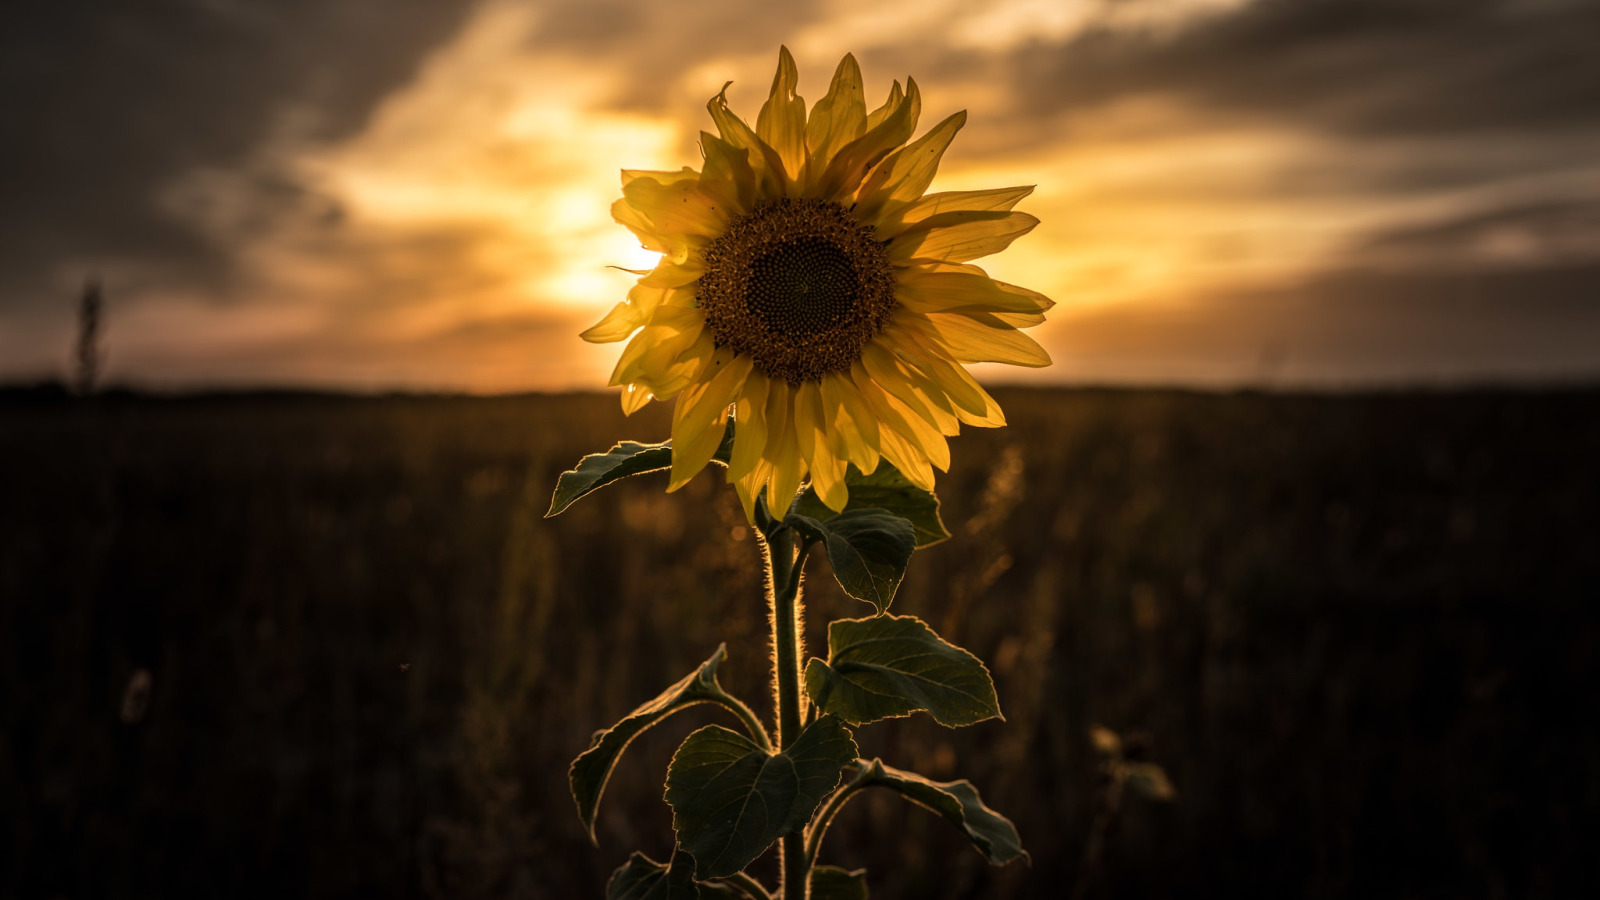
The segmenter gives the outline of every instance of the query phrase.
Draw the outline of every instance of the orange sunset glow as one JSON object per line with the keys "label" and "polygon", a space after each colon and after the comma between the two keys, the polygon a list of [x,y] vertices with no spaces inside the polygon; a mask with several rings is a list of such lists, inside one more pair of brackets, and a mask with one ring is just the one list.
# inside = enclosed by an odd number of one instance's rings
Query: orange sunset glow
{"label": "orange sunset glow", "polygon": [[[1173,2],[822,3],[785,10],[712,3],[684,12],[636,2],[590,5],[485,0],[433,12],[395,38],[336,34],[280,64],[313,72],[252,93],[238,135],[206,152],[186,146],[184,126],[204,130],[227,93],[190,100],[181,114],[155,115],[187,90],[204,95],[205,58],[158,98],[89,71],[75,102],[35,103],[40,128],[68,146],[98,132],[104,154],[19,189],[0,291],[0,379],[50,377],[66,370],[76,295],[92,273],[105,282],[109,379],[164,388],[276,385],[499,391],[601,387],[615,352],[577,339],[655,258],[609,216],[620,169],[697,167],[705,101],[731,80],[730,105],[751,120],[767,89],[779,42],[795,52],[807,101],[819,98],[840,55],[857,54],[873,101],[909,75],[923,87],[924,127],[961,108],[971,119],[946,156],[934,190],[1037,184],[1023,207],[1043,224],[987,267],[995,277],[1037,288],[1060,303],[1034,334],[1056,361],[1045,371],[979,371],[980,377],[1099,383],[1346,384],[1591,377],[1600,333],[1600,120],[1579,102],[1598,80],[1557,4],[1426,6],[1436,24],[1341,16],[1330,4],[1232,0]],[[292,41],[296,22],[239,16],[215,27],[260,30],[261,41]],[[126,48],[142,26],[122,22],[105,39]],[[380,67],[358,98],[327,99]],[[121,158],[148,163],[116,183]]]}

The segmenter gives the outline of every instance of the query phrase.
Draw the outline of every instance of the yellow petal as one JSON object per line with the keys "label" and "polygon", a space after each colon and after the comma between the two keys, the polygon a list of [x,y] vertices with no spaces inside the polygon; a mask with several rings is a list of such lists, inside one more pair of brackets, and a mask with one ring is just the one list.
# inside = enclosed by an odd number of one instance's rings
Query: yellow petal
{"label": "yellow petal", "polygon": [[822,400],[825,412],[832,415],[828,433],[836,454],[854,464],[864,473],[875,471],[879,458],[877,421],[859,395],[849,376],[843,373],[833,372],[824,376],[821,382]]}
{"label": "yellow petal", "polygon": [[640,325],[653,324],[652,319],[657,310],[666,307],[683,308],[692,307],[693,293],[682,288],[659,287],[647,284],[643,278],[628,290],[627,304],[634,309]]}
{"label": "yellow petal", "polygon": [[[948,400],[935,384],[902,364],[878,341],[865,348],[861,360],[867,372],[884,391],[899,400],[903,406],[941,434],[956,434],[958,421]],[[930,403],[929,393],[937,393],[937,405]],[[914,384],[912,380],[921,381],[921,385]]]}
{"label": "yellow petal", "polygon": [[704,320],[697,310],[658,310],[651,324],[641,329],[625,347],[615,367],[610,383],[614,386],[638,382],[664,370],[673,364],[681,354],[693,345],[704,329]]}
{"label": "yellow petal", "polygon": [[842,512],[848,503],[849,495],[846,479],[847,463],[843,460],[825,452],[813,463],[808,463],[811,483],[817,494],[824,504],[836,512]]}
{"label": "yellow petal", "polygon": [[993,319],[1015,328],[1021,329],[1034,327],[1041,324],[1045,321],[1044,313],[1000,312],[990,313]]}
{"label": "yellow petal", "polygon": [[826,424],[819,385],[815,382],[808,382],[801,385],[796,392],[795,405],[795,427],[799,451],[810,472],[813,486],[825,504],[836,511],[842,511],[848,499],[848,491],[844,481],[846,465],[844,460],[834,455],[826,440]]}
{"label": "yellow petal", "polygon": [[650,403],[654,398],[653,394],[647,389],[641,386],[626,385],[620,393],[622,410],[626,416],[630,416]]}
{"label": "yellow petal", "polygon": [[780,517],[784,515],[798,490],[803,474],[793,420],[792,389],[782,381],[770,381],[766,415],[768,426],[768,441],[764,455],[773,468],[767,484],[767,502],[774,515]]}
{"label": "yellow petal", "polygon": [[909,92],[876,126],[869,115],[869,128],[863,135],[842,147],[828,165],[821,178],[816,180],[816,195],[826,200],[840,200],[853,197],[867,173],[897,147],[905,143],[914,131],[917,118],[920,112],[920,94],[915,82],[909,81]]}
{"label": "yellow petal", "polygon": [[838,65],[828,92],[811,110],[806,126],[806,141],[812,164],[819,174],[843,146],[866,132],[866,113],[861,72],[853,55],[847,54]]}
{"label": "yellow petal", "polygon": [[1016,239],[1032,230],[1039,222],[1034,216],[1019,212],[981,211],[974,212],[962,211],[935,215],[906,230],[888,243],[888,257],[892,263],[904,264],[912,260],[963,262],[1001,251]]}
{"label": "yellow petal", "polygon": [[693,344],[665,366],[641,373],[633,384],[649,390],[656,399],[667,400],[674,397],[683,390],[701,381],[700,374],[730,356],[731,352],[716,347],[713,336],[708,329],[702,329]]}
{"label": "yellow petal", "polygon": [[754,506],[755,500],[769,480],[771,473],[771,466],[763,460],[752,472],[738,479],[734,483],[736,491],[748,521],[754,522]]}
{"label": "yellow petal", "polygon": [[897,397],[891,394],[884,394],[884,400],[900,414],[900,420],[909,425],[909,429],[900,432],[902,436],[925,456],[933,466],[942,471],[948,471],[951,457],[946,436],[954,433],[929,424]]}
{"label": "yellow petal", "polygon": [[885,429],[882,433],[882,455],[913,484],[926,491],[933,491],[935,486],[935,476],[929,460],[899,433],[892,429]]}
{"label": "yellow petal", "polygon": [[964,423],[986,427],[999,427],[1005,424],[1003,413],[997,403],[972,377],[960,364],[951,359],[936,345],[928,346],[911,337],[895,325],[891,325],[879,339],[904,362],[915,366],[948,395],[955,405],[955,413]]}
{"label": "yellow petal", "polygon": [[874,221],[890,203],[908,203],[923,195],[931,183],[943,154],[966,120],[967,114],[963,110],[947,118],[922,137],[905,147],[871,174],[860,190],[856,215],[863,221]]}
{"label": "yellow petal", "polygon": [[702,131],[700,145],[705,158],[704,173],[701,180],[702,188],[717,184],[726,185],[729,192],[724,200],[737,208],[738,213],[748,212],[753,205],[756,187],[756,176],[750,162],[750,149],[742,147],[737,147],[715,135]]}
{"label": "yellow petal", "polygon": [[669,492],[679,489],[708,464],[722,440],[729,407],[737,395],[751,369],[749,357],[736,356],[711,378],[683,392],[678,399],[672,430],[673,450]]}
{"label": "yellow petal", "polygon": [[638,285],[649,288],[671,288],[682,287],[696,281],[704,272],[704,262],[695,256],[681,263],[675,263],[665,259],[652,270],[639,279]]}
{"label": "yellow petal", "polygon": [[735,442],[729,465],[729,480],[737,480],[754,471],[760,462],[767,443],[768,431],[766,416],[766,404],[769,387],[769,381],[763,373],[753,370],[747,378],[743,392],[736,405],[736,423]]}
{"label": "yellow petal", "polygon": [[756,131],[759,137],[776,151],[791,181],[799,179],[805,162],[805,103],[796,93],[798,75],[794,60],[786,47],[780,47],[779,63],[768,98],[758,114]]}
{"label": "yellow petal", "polygon": [[[987,314],[944,314],[934,313],[922,318],[934,332],[930,338],[945,347],[956,360],[967,363],[994,362],[1031,367],[1050,366],[1049,354],[1034,340],[1011,326]],[[906,324],[914,324],[917,317],[905,317]]]}
{"label": "yellow petal", "polygon": [[941,213],[964,211],[1008,211],[1034,191],[1033,185],[985,190],[943,192],[925,195],[903,206],[897,205],[880,216],[876,232],[880,240],[886,240],[897,235],[911,225]]}
{"label": "yellow petal", "polygon": [[[712,458],[724,432],[729,412],[727,407],[713,410],[713,416],[708,420],[682,445],[675,438],[672,450],[672,464],[667,492],[671,493],[681,488],[702,471]],[[685,392],[679,399],[680,409],[689,392]]]}
{"label": "yellow petal", "polygon": [[642,323],[642,318],[634,305],[624,301],[616,304],[600,322],[580,334],[581,339],[594,343],[605,343],[626,340]]}
{"label": "yellow petal", "polygon": [[725,95],[729,82],[720,93],[708,102],[708,110],[723,140],[735,147],[749,150],[748,161],[757,176],[756,194],[758,198],[775,198],[785,195],[786,178],[782,162],[776,151],[764,141],[739,117],[728,108]]}
{"label": "yellow petal", "polygon": [[633,208],[645,216],[654,227],[656,233],[663,236],[684,235],[715,237],[725,232],[733,212],[726,203],[719,204],[715,198],[702,189],[698,181],[678,181],[664,183],[651,178],[637,178],[624,187],[624,197]]}
{"label": "yellow petal", "polygon": [[660,227],[625,197],[614,202],[611,208],[613,219],[634,233],[645,249],[662,254],[666,259],[676,263],[683,263],[710,241],[708,236]]}
{"label": "yellow petal", "polygon": [[699,180],[701,174],[686,166],[678,170],[645,170],[625,169],[621,170],[621,183],[624,189],[634,180],[642,178],[650,179],[663,184],[669,184],[681,181],[693,182]]}
{"label": "yellow petal", "polygon": [[1041,313],[1053,307],[1055,302],[1039,293],[994,280],[986,276],[957,272],[933,272],[911,266],[896,272],[896,297],[904,307],[916,312],[966,312]]}
{"label": "yellow petal", "polygon": [[880,451],[899,468],[899,464],[889,454],[887,435],[892,432],[897,434],[913,447],[924,460],[931,460],[943,470],[949,466],[949,451],[943,435],[933,425],[883,389],[884,385],[868,380],[861,380],[858,375],[857,385],[858,390],[880,423]]}
{"label": "yellow petal", "polygon": [[894,80],[885,103],[877,109],[868,114],[866,128],[870,131],[878,126],[897,110],[905,100],[905,94],[899,81]]}
{"label": "yellow petal", "polygon": [[670,248],[653,223],[642,213],[631,205],[626,198],[615,200],[611,207],[611,213],[615,221],[627,228],[638,238],[644,248],[651,251],[665,254],[669,252]]}

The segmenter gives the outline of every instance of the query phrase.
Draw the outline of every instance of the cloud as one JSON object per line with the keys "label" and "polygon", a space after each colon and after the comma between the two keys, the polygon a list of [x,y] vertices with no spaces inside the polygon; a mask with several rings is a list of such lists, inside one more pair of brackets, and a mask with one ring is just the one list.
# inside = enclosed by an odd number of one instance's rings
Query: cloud
{"label": "cloud", "polygon": [[[7,141],[0,141],[0,292],[0,310],[31,300],[27,293],[60,285],[45,277],[55,264],[123,258],[221,264],[227,253],[165,208],[161,197],[170,180],[198,168],[231,166],[259,152],[264,141],[289,129],[305,140],[333,139],[359,129],[372,106],[404,80],[427,49],[449,37],[469,5],[451,0],[289,0],[267,4],[212,0],[175,0],[130,4],[109,0],[76,0],[70,3],[31,4],[0,29],[0,107],[6,110]],[[294,190],[280,181],[268,189]]]}
{"label": "cloud", "polygon": [[[1062,303],[1038,335],[1059,360],[1043,377],[1125,380],[1139,375],[1207,380],[1207,372],[1328,371],[1409,372],[1414,349],[1434,367],[1499,365],[1459,328],[1514,335],[1520,308],[1544,337],[1508,344],[1534,356],[1595,324],[1583,299],[1516,305],[1513,291],[1541,291],[1542,302],[1588,287],[1600,204],[1600,62],[1583,39],[1597,24],[1594,4],[1497,0],[1002,0],[977,6],[955,0],[815,0],[777,5],[728,0],[670,6],[641,0],[290,1],[265,7],[226,0],[168,0],[139,7],[98,1],[48,8],[24,28],[0,34],[0,95],[31,138],[0,145],[0,183],[17,202],[0,207],[0,371],[58,368],[70,335],[73,295],[89,267],[106,275],[112,376],[173,383],[297,380],[493,389],[602,384],[616,349],[587,347],[572,336],[626,291],[630,277],[605,267],[651,262],[607,215],[618,169],[695,165],[706,100],[732,78],[731,103],[751,120],[766,92],[779,42],[799,57],[802,95],[815,102],[841,54],[856,51],[874,100],[909,72],[923,85],[925,125],[965,106],[973,118],[945,159],[935,190],[1038,184],[1025,206],[1044,221],[1029,238],[986,264],[997,276],[1043,290]],[[1503,299],[1453,319],[1463,283]]]}
{"label": "cloud", "polygon": [[1464,134],[1595,127],[1600,101],[1600,55],[1594,52],[1594,35],[1600,32],[1600,8],[1589,2],[1531,2],[1527,0],[1263,0],[1168,33],[1095,29],[1062,43],[1037,45],[1018,58],[1014,86],[1035,108],[1089,115],[1098,106],[1142,95],[1164,96],[1208,114],[1265,117],[1337,133],[1373,136]]}
{"label": "cloud", "polygon": [[1419,384],[1504,381],[1592,380],[1600,375],[1594,350],[1600,336],[1600,263],[1559,267],[1387,272],[1368,269],[1331,271],[1277,288],[1206,293],[1168,302],[1064,311],[1053,320],[1055,377],[1090,383],[1177,383],[1220,386],[1261,385],[1328,387],[1380,384]]}
{"label": "cloud", "polygon": [[[1353,255],[1389,268],[1427,268],[1556,267],[1600,261],[1600,198],[1559,200],[1501,208],[1414,226],[1395,228],[1370,235]],[[1600,297],[1599,290],[1590,296]]]}

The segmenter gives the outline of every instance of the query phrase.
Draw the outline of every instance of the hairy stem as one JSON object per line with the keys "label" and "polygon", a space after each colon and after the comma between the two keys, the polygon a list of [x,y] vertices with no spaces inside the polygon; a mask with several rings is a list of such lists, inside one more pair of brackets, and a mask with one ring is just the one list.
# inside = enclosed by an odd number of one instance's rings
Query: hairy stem
{"label": "hairy stem", "polygon": [[[801,599],[800,578],[807,547],[790,528],[774,523],[775,527],[765,529],[771,613],[774,669],[773,682],[777,700],[778,718],[777,740],[780,750],[792,743],[799,734],[805,710],[800,689],[799,658],[801,654],[800,627],[803,608]],[[803,833],[798,831],[781,837],[782,897],[786,900],[807,900],[810,868]]]}

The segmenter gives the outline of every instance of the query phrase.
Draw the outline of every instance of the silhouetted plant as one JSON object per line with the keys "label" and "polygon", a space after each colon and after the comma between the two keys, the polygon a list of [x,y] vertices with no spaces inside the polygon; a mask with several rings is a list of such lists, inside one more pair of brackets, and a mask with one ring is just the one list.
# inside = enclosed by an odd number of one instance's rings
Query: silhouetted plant
{"label": "silhouetted plant", "polygon": [[95,392],[98,383],[102,353],[99,345],[103,300],[101,283],[98,277],[90,277],[85,284],[78,308],[78,327],[75,351],[75,374],[74,383],[77,393],[82,396],[90,396]]}

